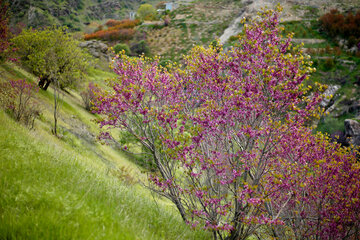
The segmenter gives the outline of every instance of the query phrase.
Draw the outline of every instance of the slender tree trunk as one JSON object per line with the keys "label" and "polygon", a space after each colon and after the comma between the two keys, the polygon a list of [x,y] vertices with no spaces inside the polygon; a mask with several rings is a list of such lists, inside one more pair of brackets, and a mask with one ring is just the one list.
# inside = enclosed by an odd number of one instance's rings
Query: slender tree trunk
{"label": "slender tree trunk", "polygon": [[56,136],[57,136],[57,109],[58,105],[57,92],[57,87],[54,87],[54,127],[53,131]]}
{"label": "slender tree trunk", "polygon": [[54,88],[54,127],[53,132],[57,137],[57,124],[59,107],[60,94],[58,86],[58,81],[55,81]]}

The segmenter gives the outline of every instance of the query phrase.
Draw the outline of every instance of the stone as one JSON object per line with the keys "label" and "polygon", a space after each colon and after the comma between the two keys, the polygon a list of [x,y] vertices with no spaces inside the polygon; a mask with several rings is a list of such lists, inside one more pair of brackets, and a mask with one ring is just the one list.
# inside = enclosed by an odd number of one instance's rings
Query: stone
{"label": "stone", "polygon": [[108,47],[106,44],[100,41],[96,40],[90,40],[88,41],[84,41],[79,44],[79,47],[84,48],[86,48],[90,54],[96,58],[103,59],[101,60],[111,61],[111,57],[109,52]]}
{"label": "stone", "polygon": [[321,102],[320,105],[320,106],[325,108],[326,107],[328,106],[331,101],[332,98],[335,94],[340,88],[340,86],[338,85],[329,85],[325,92],[323,93],[324,97]]}
{"label": "stone", "polygon": [[346,119],[344,123],[345,127],[345,135],[348,137],[355,137],[360,135],[360,123],[355,120],[350,119]]}

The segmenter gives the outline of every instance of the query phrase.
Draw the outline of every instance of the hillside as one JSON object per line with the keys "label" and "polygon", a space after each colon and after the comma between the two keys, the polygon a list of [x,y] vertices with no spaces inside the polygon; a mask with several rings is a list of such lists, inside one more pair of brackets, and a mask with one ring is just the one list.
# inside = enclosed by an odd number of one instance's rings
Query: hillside
{"label": "hillside", "polygon": [[[141,167],[137,167],[133,160],[122,152],[107,145],[102,145],[95,140],[98,130],[95,124],[92,120],[96,117],[85,110],[80,97],[77,92],[64,93],[60,114],[59,137],[55,137],[50,130],[53,124],[52,113],[52,105],[53,97],[50,89],[46,92],[42,91],[36,96],[41,109],[40,119],[36,121],[33,130],[29,130],[12,119],[1,109],[0,117],[0,239],[180,239],[207,239],[206,234],[202,232],[193,232],[182,221],[178,214],[165,201],[158,198],[156,203],[149,192],[138,184],[139,179],[146,179],[141,172]],[[12,64],[0,64],[0,83],[11,79],[26,78],[29,82],[36,81],[35,77],[24,70]],[[98,78],[104,79],[112,75],[98,71],[94,71],[91,80]]]}
{"label": "hillside", "polygon": [[141,1],[139,0],[63,0],[57,1],[53,0],[49,1],[35,0],[15,0],[10,2],[10,6],[12,13],[12,24],[21,23],[31,27],[39,27],[55,25],[63,25],[67,26],[72,30],[78,31],[93,21],[102,20],[110,18],[118,19],[127,18],[129,15],[130,11],[134,11],[139,5]]}

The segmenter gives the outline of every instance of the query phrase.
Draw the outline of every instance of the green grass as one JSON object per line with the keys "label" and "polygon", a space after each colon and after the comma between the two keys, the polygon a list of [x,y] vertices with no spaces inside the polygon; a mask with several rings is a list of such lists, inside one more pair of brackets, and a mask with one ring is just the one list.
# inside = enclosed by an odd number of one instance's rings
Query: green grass
{"label": "green grass", "polygon": [[319,122],[317,127],[316,130],[321,132],[331,134],[337,131],[341,131],[344,132],[345,130],[344,121],[347,119],[351,119],[355,117],[355,115],[351,113],[347,113],[337,118],[330,116],[323,119]]}
{"label": "green grass", "polygon": [[129,188],[113,177],[107,175],[106,167],[96,159],[90,159],[77,152],[64,147],[64,143],[54,138],[51,143],[34,132],[30,132],[8,117],[0,111],[0,223],[0,239],[206,239],[206,234],[202,232],[192,232],[180,219],[178,215],[161,205],[157,206],[145,193],[137,188]]}
{"label": "green grass", "polygon": [[290,32],[294,33],[294,38],[303,38],[308,39],[306,38],[313,39],[321,39],[323,38],[318,31],[317,21],[304,22],[302,21],[287,21],[289,22],[284,22],[280,24],[284,27],[284,32],[282,33],[286,36]]}
{"label": "green grass", "polygon": [[[47,91],[40,91],[37,96],[41,105],[42,111],[41,118],[35,122],[35,130],[30,131],[13,120],[0,109],[0,239],[209,239],[208,233],[200,231],[196,232],[183,223],[180,216],[170,203],[161,199],[156,204],[148,191],[137,184],[129,185],[123,182],[109,170],[113,168],[127,170],[124,174],[126,180],[127,174],[131,174],[132,179],[146,179],[140,169],[124,154],[106,145],[102,145],[95,141],[90,141],[83,136],[78,135],[82,132],[77,130],[85,129],[95,135],[100,131],[92,119],[97,118],[83,108],[79,94],[73,90],[64,95],[60,113],[59,130],[61,138],[54,137],[50,131],[53,123],[52,114],[53,95],[51,87]],[[36,81],[35,77],[19,67],[12,64],[1,64],[0,69],[0,82],[10,79],[25,78],[29,81]],[[98,70],[92,70],[91,79],[100,83],[106,77],[110,77],[114,75]]]}

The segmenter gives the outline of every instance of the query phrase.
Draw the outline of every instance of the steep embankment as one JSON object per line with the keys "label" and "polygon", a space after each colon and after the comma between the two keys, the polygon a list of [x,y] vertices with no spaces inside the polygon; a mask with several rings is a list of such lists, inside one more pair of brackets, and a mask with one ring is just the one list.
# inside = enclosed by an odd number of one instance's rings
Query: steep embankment
{"label": "steep embankment", "polygon": [[[136,182],[141,173],[139,169],[126,155],[108,146],[102,145],[95,141],[98,130],[96,125],[92,121],[95,116],[87,112],[83,107],[78,93],[74,90],[69,94],[64,93],[60,114],[59,127],[60,137],[53,136],[50,130],[52,126],[52,94],[50,89],[46,92],[42,91],[37,96],[42,113],[33,130],[29,130],[12,119],[0,108],[0,239],[207,239],[208,235],[203,232],[193,232],[187,225],[183,223],[180,217],[167,202],[159,199],[157,204],[147,190],[139,186]],[[9,79],[25,78],[29,81],[35,82],[36,78],[22,69],[11,64],[2,64],[0,68],[0,83]],[[91,70],[91,80],[100,82],[110,74],[95,70]]]}

